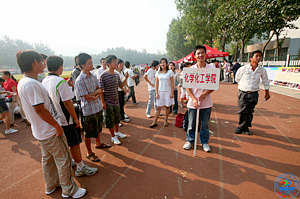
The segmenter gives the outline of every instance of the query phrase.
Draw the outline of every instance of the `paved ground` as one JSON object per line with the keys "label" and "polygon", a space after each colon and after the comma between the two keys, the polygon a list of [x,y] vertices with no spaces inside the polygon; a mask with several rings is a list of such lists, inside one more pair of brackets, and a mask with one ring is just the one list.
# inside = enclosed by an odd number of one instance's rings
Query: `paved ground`
{"label": "paved ground", "polygon": [[[95,150],[96,154],[102,159],[102,163],[91,163],[84,157],[85,164],[99,168],[99,172],[95,176],[75,178],[81,187],[87,188],[88,192],[85,198],[199,198],[227,199],[244,198],[278,198],[274,191],[274,180],[282,173],[292,173],[299,177],[300,149],[299,118],[300,106],[299,99],[271,92],[271,99],[261,104],[263,97],[263,91],[260,91],[260,101],[255,111],[252,132],[251,136],[234,134],[238,119],[237,112],[237,86],[230,83],[221,83],[219,91],[215,91],[212,95],[214,103],[211,116],[210,130],[212,131],[210,141],[212,153],[204,153],[198,145],[197,157],[193,157],[193,150],[185,151],[182,147],[185,141],[185,131],[174,126],[175,116],[170,117],[170,127],[163,127],[163,115],[159,121],[159,126],[154,129],[148,128],[152,121],[145,116],[145,112],[148,95],[146,82],[142,81],[136,89],[136,93],[139,104],[134,106],[131,101],[126,104],[126,112],[130,117],[130,123],[125,124],[120,130],[129,136],[122,140],[122,145],[114,146],[107,150]],[[40,147],[39,142],[32,137],[30,129],[20,122],[19,132],[11,135],[4,135],[4,124],[0,124],[0,177],[0,198],[60,198],[61,190],[59,189],[49,196],[44,195],[44,182],[42,172]],[[109,132],[105,129],[101,136],[102,142],[110,142]],[[81,144],[82,152],[86,153],[85,145]],[[181,107],[179,112],[184,113],[186,109]],[[20,120],[15,121],[18,125]]]}

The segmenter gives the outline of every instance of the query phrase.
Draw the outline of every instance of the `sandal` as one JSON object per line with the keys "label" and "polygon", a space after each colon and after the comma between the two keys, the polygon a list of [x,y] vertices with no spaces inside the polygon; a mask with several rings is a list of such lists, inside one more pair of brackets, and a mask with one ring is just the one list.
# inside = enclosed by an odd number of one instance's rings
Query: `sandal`
{"label": "sandal", "polygon": [[98,146],[95,146],[96,149],[109,148],[112,146],[110,144],[102,143]]}
{"label": "sandal", "polygon": [[167,127],[169,125],[168,122],[164,122],[164,127]]}
{"label": "sandal", "polygon": [[153,128],[155,127],[158,126],[157,123],[154,122],[148,127]]}
{"label": "sandal", "polygon": [[101,160],[94,154],[96,153],[91,153],[90,155],[86,155],[86,156],[90,161],[95,162],[100,162]]}

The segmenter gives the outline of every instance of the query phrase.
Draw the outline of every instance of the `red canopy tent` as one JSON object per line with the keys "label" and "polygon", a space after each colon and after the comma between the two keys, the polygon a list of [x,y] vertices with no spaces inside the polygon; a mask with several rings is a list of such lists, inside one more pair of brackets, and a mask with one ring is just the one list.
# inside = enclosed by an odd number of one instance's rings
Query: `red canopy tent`
{"label": "red canopy tent", "polygon": [[[209,59],[219,57],[224,57],[229,56],[229,53],[225,52],[219,51],[204,44],[204,45],[206,48],[206,59]],[[197,61],[195,57],[194,56],[194,52],[191,53],[187,55],[187,56],[183,58],[178,60],[176,63],[179,63],[183,61]]]}

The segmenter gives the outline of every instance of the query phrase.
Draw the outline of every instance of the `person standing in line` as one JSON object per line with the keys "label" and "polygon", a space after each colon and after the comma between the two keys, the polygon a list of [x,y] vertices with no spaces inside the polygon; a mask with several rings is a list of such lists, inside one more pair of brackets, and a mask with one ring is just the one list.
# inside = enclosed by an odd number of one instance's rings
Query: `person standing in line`
{"label": "person standing in line", "polygon": [[160,114],[161,110],[162,107],[166,107],[166,117],[164,122],[164,126],[166,127],[170,124],[168,124],[168,119],[170,112],[170,106],[175,104],[174,103],[174,86],[173,73],[168,67],[168,63],[166,58],[162,58],[160,61],[160,68],[156,73],[155,77],[156,79],[155,86],[156,90],[157,108],[154,121],[153,122],[150,126],[150,128],[153,128],[157,126],[157,121]]}
{"label": "person standing in line", "polygon": [[100,160],[91,149],[91,138],[95,138],[95,148],[107,148],[111,147],[109,144],[101,143],[100,138],[100,134],[102,131],[102,110],[104,107],[102,108],[101,100],[98,98],[103,96],[100,95],[100,87],[99,82],[96,78],[96,76],[91,74],[93,67],[92,57],[88,54],[84,53],[80,53],[78,56],[78,63],[82,70],[80,74],[77,78],[75,82],[75,90],[81,102],[82,114],[83,114],[82,123],[84,134],[85,139],[84,139],[87,152],[86,158],[93,162],[99,162]]}
{"label": "person standing in line", "polygon": [[134,88],[134,84],[135,80],[133,80],[139,76],[136,73],[135,75],[133,71],[130,67],[130,62],[126,61],[125,64],[126,69],[125,69],[124,73],[126,74],[126,72],[129,76],[127,80],[127,84],[129,88],[129,94],[126,101],[128,102],[131,97],[132,97],[133,104],[138,104],[138,101],[136,101],[135,93]]}
{"label": "person standing in line", "polygon": [[30,124],[31,123],[27,120],[23,110],[22,105],[20,102],[20,99],[17,90],[17,85],[18,85],[17,81],[14,77],[9,71],[2,71],[1,73],[2,77],[5,81],[3,85],[3,87],[6,91],[10,91],[10,92],[15,94],[7,96],[8,102],[8,106],[10,114],[10,125],[11,127],[16,126],[14,127],[19,126],[14,123],[14,113],[16,106],[18,106],[22,117],[22,122],[26,122],[24,123],[29,126]]}
{"label": "person standing in line", "polygon": [[[188,107],[188,127],[186,137],[187,142],[184,144],[183,148],[187,150],[193,147],[195,139],[195,137],[196,125],[197,109],[200,109],[199,125],[201,125],[200,132],[200,141],[203,147],[203,151],[208,152],[211,150],[208,143],[209,139],[209,126],[208,126],[210,118],[211,112],[211,108],[213,105],[212,99],[210,94],[214,91],[212,90],[188,88],[187,87],[187,91],[189,95],[189,99],[187,107]],[[197,61],[197,63],[189,68],[215,68],[205,62],[206,56],[206,47],[202,45],[197,45],[194,50],[194,54]],[[200,100],[200,106],[198,105]]]}
{"label": "person standing in line", "polygon": [[75,127],[79,128],[80,124],[74,108],[72,101],[73,95],[68,85],[63,77],[59,77],[63,71],[63,60],[61,57],[53,55],[46,59],[48,71],[49,71],[48,76],[43,79],[42,84],[46,89],[59,115],[62,127],[64,130],[64,135],[66,136],[68,145],[72,154],[73,160],[77,166],[75,173],[76,176],[90,176],[95,174],[99,170],[96,168],[91,168],[84,164],[82,159],[80,147],[80,143],[82,142],[80,131],[76,131]]}
{"label": "person standing in line", "polygon": [[17,52],[17,62],[24,76],[20,81],[18,85],[18,89],[26,116],[31,123],[32,134],[39,142],[41,146],[42,158],[42,164],[46,188],[45,193],[48,195],[54,192],[59,185],[62,189],[62,197],[82,198],[86,193],[86,189],[78,187],[74,181],[72,169],[70,153],[67,144],[66,138],[63,133],[64,131],[60,124],[60,120],[55,108],[49,96],[47,91],[42,84],[37,79],[37,75],[43,72],[45,66],[42,60],[43,60],[40,54],[31,50],[21,50]]}
{"label": "person standing in line", "polygon": [[230,68],[230,64],[226,62],[228,61],[225,59],[224,62],[224,64],[222,68],[224,71],[224,78],[223,82],[229,82],[229,77],[228,77],[230,73],[229,72]]}
{"label": "person standing in line", "polygon": [[174,99],[175,103],[173,107],[172,105],[170,108],[170,114],[173,115],[177,115],[178,113],[178,92],[177,85],[179,84],[180,80],[179,74],[175,71],[175,64],[172,62],[170,62],[169,65],[170,70],[172,70],[174,77],[173,75],[174,83]]}
{"label": "person standing in line", "polygon": [[269,81],[266,69],[263,68],[259,63],[262,58],[262,52],[259,50],[255,50],[253,54],[250,59],[250,63],[242,67],[237,71],[236,76],[236,81],[238,84],[239,93],[238,91],[238,103],[239,109],[238,113],[239,119],[239,123],[235,133],[238,134],[244,133],[248,135],[252,134],[248,127],[252,127],[253,114],[255,106],[257,105],[259,96],[258,91],[260,90],[259,85],[261,79],[264,86],[265,94],[265,99],[268,100],[270,99],[269,87]]}
{"label": "person standing in line", "polygon": [[236,74],[238,70],[241,66],[237,61],[236,59],[234,62],[234,64],[231,70],[233,73],[234,80],[233,84],[237,84],[236,79]]}
{"label": "person standing in line", "polygon": [[107,70],[106,59],[105,58],[101,58],[100,61],[100,63],[102,67],[98,68],[96,72],[95,73],[96,76],[99,81],[100,76],[103,72]]}
{"label": "person standing in line", "polygon": [[147,105],[146,114],[147,117],[150,118],[152,117],[150,113],[154,104],[155,112],[157,111],[156,100],[155,80],[155,75],[157,68],[159,64],[159,62],[155,60],[154,59],[151,65],[151,68],[147,70],[146,74],[144,76],[145,81],[147,81],[148,85],[149,96],[149,100]]}
{"label": "person standing in line", "polygon": [[11,92],[9,91],[5,91],[2,86],[5,81],[4,79],[0,78],[0,120],[4,120],[3,121],[5,125],[6,131],[5,129],[5,134],[10,134],[18,132],[18,130],[10,128],[10,114],[9,110],[5,101],[5,96],[7,95],[11,95]]}
{"label": "person standing in line", "polygon": [[115,72],[118,66],[117,59],[116,55],[110,55],[106,57],[106,62],[108,66],[108,70],[104,72],[100,75],[100,94],[103,106],[104,107],[103,120],[106,128],[108,128],[111,134],[111,141],[115,144],[121,144],[118,138],[126,138],[127,136],[119,131],[119,125],[121,117],[120,110],[118,95],[118,87],[122,88],[125,84],[128,77],[127,73],[123,82],[121,82],[120,78]]}
{"label": "person standing in line", "polygon": [[189,98],[186,88],[183,87],[183,68],[187,67],[187,68],[191,67],[192,64],[189,62],[185,62],[182,67],[181,69],[180,76],[180,81],[179,86],[181,89],[180,96],[181,104],[181,108],[185,107],[184,106],[184,99],[185,97],[187,101]]}
{"label": "person standing in line", "polygon": [[123,69],[124,63],[122,59],[118,59],[117,61],[118,65],[116,70],[115,71],[116,74],[118,74],[120,79],[122,83],[125,81],[125,84],[122,88],[118,87],[119,103],[120,108],[121,120],[123,122],[127,122],[131,121],[127,118],[125,118],[125,113],[124,109],[125,101],[126,86],[125,75],[123,71]]}

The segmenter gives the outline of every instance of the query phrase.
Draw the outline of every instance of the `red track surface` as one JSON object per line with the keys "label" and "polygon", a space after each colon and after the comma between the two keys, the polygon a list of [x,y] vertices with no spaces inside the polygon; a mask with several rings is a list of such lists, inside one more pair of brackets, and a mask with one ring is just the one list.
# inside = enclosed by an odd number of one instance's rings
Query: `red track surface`
{"label": "red track surface", "polygon": [[[84,158],[84,162],[90,166],[98,167],[99,171],[95,176],[75,178],[80,186],[86,188],[88,192],[85,198],[211,198],[215,199],[256,198],[278,198],[274,191],[274,180],[282,173],[292,173],[300,178],[300,145],[300,127],[299,118],[300,106],[299,99],[288,97],[271,92],[271,99],[261,104],[264,92],[260,91],[259,103],[255,111],[251,136],[234,134],[238,119],[237,112],[237,86],[230,83],[221,83],[220,89],[212,94],[214,105],[210,119],[217,123],[210,123],[211,136],[210,141],[212,153],[205,153],[198,145],[197,157],[193,157],[193,150],[187,151],[182,148],[185,141],[185,131],[174,126],[175,116],[170,116],[170,126],[163,127],[163,115],[159,121],[159,126],[154,129],[148,127],[153,120],[146,117],[145,112],[148,97],[147,84],[143,80],[136,90],[136,94],[139,104],[134,106],[130,100],[126,105],[126,114],[130,116],[130,122],[123,125],[120,130],[129,136],[122,140],[122,145],[103,150],[94,149],[95,153],[102,159],[102,163],[92,163]],[[49,196],[45,195],[45,190],[41,164],[41,155],[39,142],[33,138],[30,128],[21,123],[16,134],[4,135],[4,124],[0,124],[0,154],[1,177],[0,184],[0,198],[61,198],[61,190],[59,189]],[[101,136],[101,141],[110,143],[110,134],[105,128]],[[83,158],[86,152],[85,145],[81,144]],[[185,113],[186,108],[179,108],[179,112]],[[20,120],[15,121],[19,125]]]}

